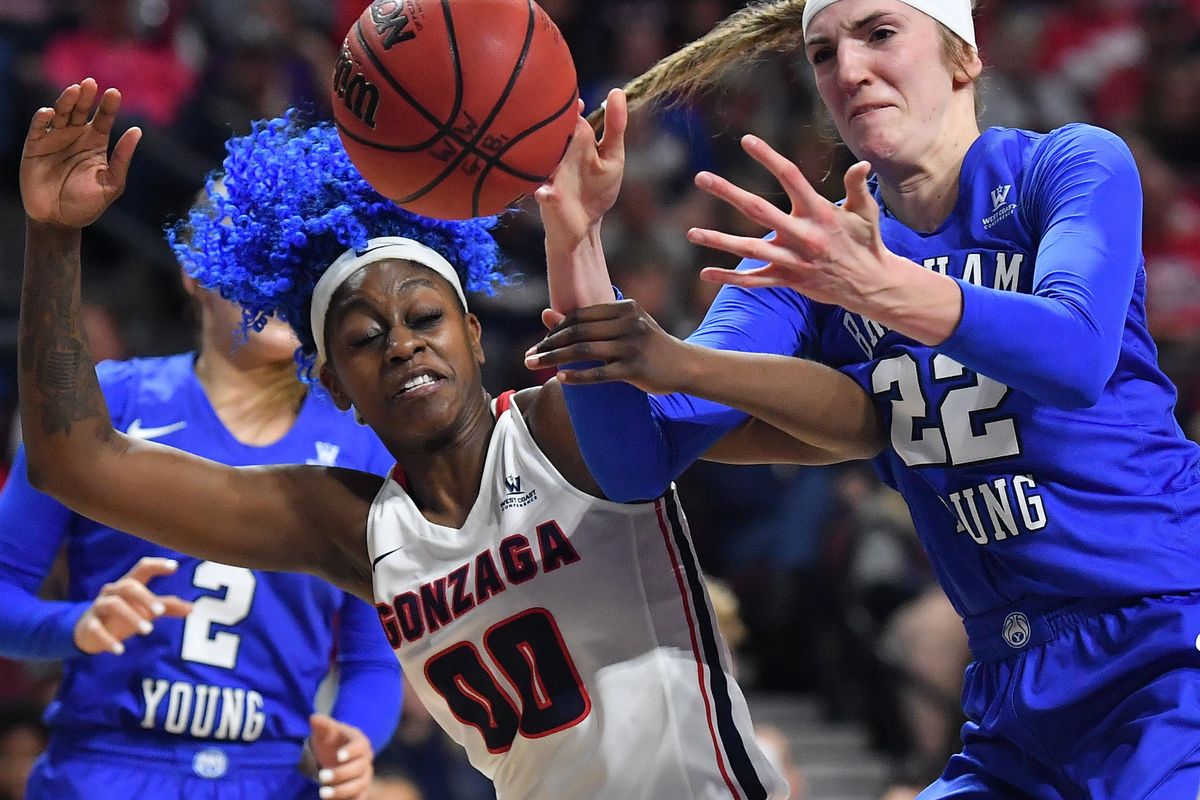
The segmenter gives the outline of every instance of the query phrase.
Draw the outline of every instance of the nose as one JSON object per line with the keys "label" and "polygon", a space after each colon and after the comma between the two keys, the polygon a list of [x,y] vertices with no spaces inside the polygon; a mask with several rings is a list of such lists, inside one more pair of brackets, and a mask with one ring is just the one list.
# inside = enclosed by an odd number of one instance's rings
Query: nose
{"label": "nose", "polygon": [[860,87],[868,83],[871,77],[869,55],[856,43],[846,42],[837,48],[836,55],[836,73],[839,88],[850,95]]}
{"label": "nose", "polygon": [[410,359],[417,353],[425,349],[425,340],[405,324],[393,325],[388,335],[387,346],[385,356],[390,361],[406,361]]}

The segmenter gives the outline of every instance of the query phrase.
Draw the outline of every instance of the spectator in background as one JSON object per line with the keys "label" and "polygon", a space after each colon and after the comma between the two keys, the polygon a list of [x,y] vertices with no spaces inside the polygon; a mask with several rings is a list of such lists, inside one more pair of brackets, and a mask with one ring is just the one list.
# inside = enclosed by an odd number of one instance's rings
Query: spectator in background
{"label": "spectator in background", "polygon": [[1189,184],[1143,140],[1131,137],[1130,146],[1138,162],[1145,199],[1143,239],[1146,267],[1148,323],[1159,349],[1160,363],[1179,391],[1175,414],[1186,431],[1195,430],[1200,421],[1200,199],[1194,185]]}
{"label": "spectator in background", "polygon": [[[95,77],[102,85],[122,85],[124,92],[126,113],[157,128],[166,128],[174,122],[182,105],[195,85],[196,72],[193,66],[182,59],[167,32],[153,39],[142,38],[138,29],[138,10],[146,6],[126,0],[92,0],[76,5],[79,27],[55,33],[47,43],[44,56],[44,78],[50,85],[59,86],[78,81],[87,76]],[[143,22],[162,22],[155,18]]]}
{"label": "spectator in background", "polygon": [[1200,29],[1196,12],[1183,0],[1146,0],[1138,5],[1136,20],[1140,44],[1137,58],[1131,63],[1110,73],[1097,87],[1091,107],[1092,117],[1098,124],[1119,131],[1136,127],[1149,97],[1159,93],[1163,76],[1195,55],[1200,44]]}
{"label": "spectator in background", "polygon": [[989,69],[985,72],[981,87],[983,106],[981,125],[986,128],[1001,124],[1045,132],[1082,118],[1085,111],[1078,92],[1059,72],[1043,72],[1038,62],[1045,27],[1045,15],[1030,6],[1002,6],[993,22],[992,34],[982,45],[988,56]]}

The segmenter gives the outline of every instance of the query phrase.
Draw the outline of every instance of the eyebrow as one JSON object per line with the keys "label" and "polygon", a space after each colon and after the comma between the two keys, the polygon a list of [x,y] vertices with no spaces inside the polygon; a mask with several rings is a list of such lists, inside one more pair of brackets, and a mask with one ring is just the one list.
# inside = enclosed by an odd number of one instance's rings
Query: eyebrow
{"label": "eyebrow", "polygon": [[[879,19],[893,13],[888,11],[879,11],[871,14],[854,23],[851,23],[848,29],[852,32],[856,32],[868,26]],[[828,37],[822,36],[816,36],[804,42],[806,47],[818,44],[825,44],[829,41]]]}

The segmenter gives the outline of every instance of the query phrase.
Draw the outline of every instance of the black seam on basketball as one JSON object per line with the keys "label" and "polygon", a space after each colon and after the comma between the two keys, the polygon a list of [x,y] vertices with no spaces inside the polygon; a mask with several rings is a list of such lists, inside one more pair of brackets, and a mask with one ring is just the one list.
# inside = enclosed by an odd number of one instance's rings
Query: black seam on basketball
{"label": "black seam on basketball", "polygon": [[[480,193],[487,174],[494,168],[525,180],[535,183],[544,183],[549,176],[532,175],[511,167],[502,161],[503,154],[518,142],[561,117],[566,112],[575,106],[578,96],[577,88],[567,103],[558,110],[543,120],[538,122],[516,135],[495,154],[496,158],[483,170],[474,187],[472,203],[473,211],[477,212]],[[569,136],[562,155],[555,162],[556,166],[560,161],[571,141]]]}
{"label": "black seam on basketball", "polygon": [[[359,44],[379,73],[396,93],[411,106],[436,129],[435,134],[426,140],[415,145],[403,146],[384,146],[360,137],[351,137],[359,142],[392,152],[410,152],[425,149],[442,137],[454,135],[452,124],[461,105],[461,93],[456,97],[454,110],[448,121],[442,121],[411,95],[390,73],[377,55],[372,49],[361,29],[361,19],[355,23],[354,30]],[[461,77],[456,83],[456,91],[461,85]],[[461,72],[456,64],[456,73]],[[452,47],[452,52],[457,53],[456,49]],[[443,0],[444,6],[448,0]]]}
{"label": "black seam on basketball", "polygon": [[[536,26],[536,18],[535,7],[532,0],[527,0],[529,16],[525,38],[515,66],[503,91],[486,118],[479,126],[477,133],[471,141],[464,143],[459,154],[449,162],[444,170],[425,186],[408,196],[393,200],[398,204],[409,203],[419,199],[430,192],[458,167],[467,156],[472,154],[489,164],[494,160],[493,156],[481,153],[476,149],[476,145],[486,134],[490,126],[497,116],[514,88],[529,51]],[[473,202],[472,215],[478,216],[478,210]]]}
{"label": "black seam on basketball", "polygon": [[[517,143],[550,124],[574,107],[579,96],[576,88],[567,103],[542,120],[515,135],[501,148],[494,154],[495,158],[492,166],[511,175],[532,181],[543,182],[548,179],[550,175],[536,175],[518,170],[502,160],[503,155]],[[565,148],[559,159],[565,154]]]}
{"label": "black seam on basketball", "polygon": [[464,96],[463,73],[455,30],[452,11],[448,0],[441,1],[448,40],[448,44],[455,76],[455,97],[449,117],[446,124],[450,126],[457,117],[462,105]]}
{"label": "black seam on basketball", "polygon": [[346,137],[361,144],[383,151],[401,153],[417,152],[426,149],[440,138],[441,134],[436,135],[431,139],[412,145],[404,146],[383,144],[364,137],[350,130],[339,121],[335,120],[338,129]]}

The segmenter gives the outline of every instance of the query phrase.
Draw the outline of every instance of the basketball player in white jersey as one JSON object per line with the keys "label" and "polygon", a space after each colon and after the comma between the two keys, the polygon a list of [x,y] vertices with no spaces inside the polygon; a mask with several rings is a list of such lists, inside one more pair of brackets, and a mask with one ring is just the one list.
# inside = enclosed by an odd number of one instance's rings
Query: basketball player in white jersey
{"label": "basketball player in white jersey", "polygon": [[[481,385],[480,326],[463,293],[494,273],[497,254],[487,219],[455,223],[416,218],[377,195],[353,169],[330,125],[303,128],[291,117],[256,126],[249,136],[230,142],[222,192],[210,191],[211,209],[190,216],[190,240],[232,248],[229,259],[210,259],[199,277],[253,313],[273,312],[291,322],[332,397],[374,429],[399,463],[389,478],[323,466],[233,468],[114,431],[79,326],[79,235],[118,195],[140,131],[130,130],[105,154],[120,94],[109,89],[89,120],[98,87],[88,79],[34,116],[22,157],[21,186],[28,222],[21,330],[20,395],[31,483],[95,520],[200,557],[253,568],[312,572],[376,605],[386,635],[419,696],[476,767],[494,780],[499,798],[662,800],[784,798],[788,789],[755,743],[744,698],[734,682],[674,491],[650,502],[619,504],[604,499],[580,455],[558,384],[490,398]],[[798,440],[749,428],[740,457],[806,455]],[[579,169],[603,168],[621,155],[602,148],[581,119],[568,163]],[[811,382],[834,395],[850,380],[826,367],[811,363]],[[874,426],[863,416],[855,455],[874,446]],[[619,142],[624,116],[610,109],[609,125]]]}

